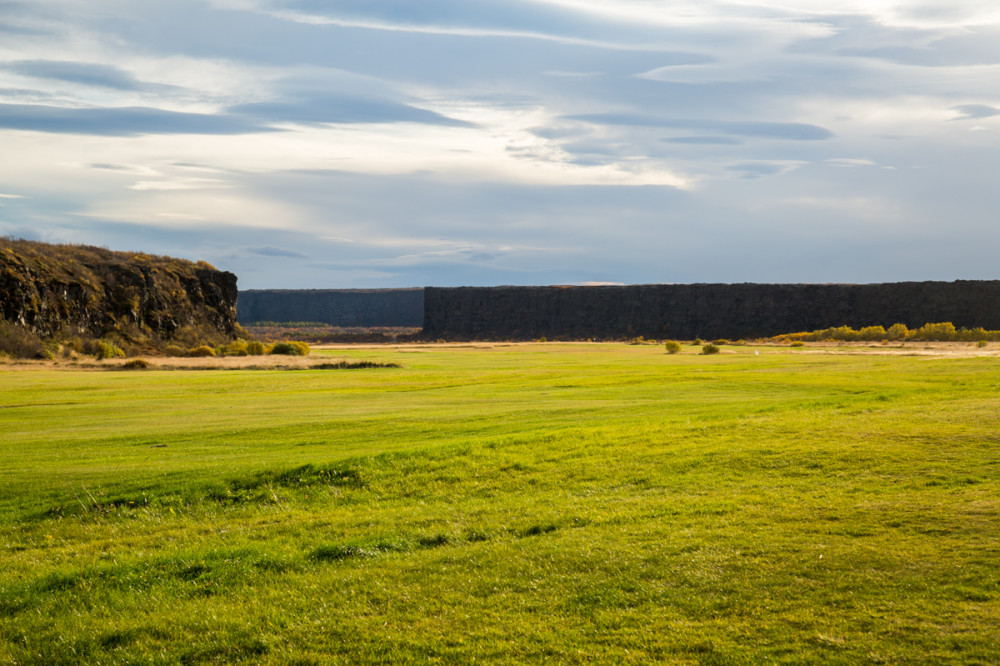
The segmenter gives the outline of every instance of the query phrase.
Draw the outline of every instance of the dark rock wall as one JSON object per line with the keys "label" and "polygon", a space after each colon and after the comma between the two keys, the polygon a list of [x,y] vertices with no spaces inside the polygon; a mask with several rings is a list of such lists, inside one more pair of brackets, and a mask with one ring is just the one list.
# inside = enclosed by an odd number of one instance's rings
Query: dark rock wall
{"label": "dark rock wall", "polygon": [[420,288],[406,289],[338,290],[251,290],[240,292],[237,314],[240,322],[246,325],[262,322],[316,322],[346,327],[421,327],[424,317],[424,290]]}
{"label": "dark rock wall", "polygon": [[97,336],[132,326],[167,339],[183,327],[211,328],[227,336],[236,333],[237,278],[234,274],[217,270],[205,264],[132,253],[118,253],[103,249],[75,246],[51,246],[23,241],[6,241],[0,247],[0,315],[5,320],[25,327],[42,336],[48,336],[67,328]]}
{"label": "dark rock wall", "polygon": [[960,281],[952,282],[911,282],[862,285],[840,284],[715,284],[560,287],[426,288],[423,337],[453,339],[619,338],[639,335],[649,338],[753,338],[846,325],[854,327],[902,323],[912,328],[925,324],[950,321],[958,327],[1000,329],[1000,281]]}

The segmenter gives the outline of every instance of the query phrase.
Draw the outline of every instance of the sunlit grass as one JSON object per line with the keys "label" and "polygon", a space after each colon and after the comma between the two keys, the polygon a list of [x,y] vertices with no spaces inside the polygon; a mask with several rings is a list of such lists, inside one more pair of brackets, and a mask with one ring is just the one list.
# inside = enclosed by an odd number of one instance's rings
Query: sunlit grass
{"label": "sunlit grass", "polygon": [[0,663],[247,663],[614,662],[722,663],[797,662],[991,663],[999,659],[1000,591],[1000,362],[994,358],[929,358],[729,348],[710,357],[691,346],[674,355],[655,345],[546,345],[337,350],[335,356],[402,365],[354,370],[74,371],[0,372]]}

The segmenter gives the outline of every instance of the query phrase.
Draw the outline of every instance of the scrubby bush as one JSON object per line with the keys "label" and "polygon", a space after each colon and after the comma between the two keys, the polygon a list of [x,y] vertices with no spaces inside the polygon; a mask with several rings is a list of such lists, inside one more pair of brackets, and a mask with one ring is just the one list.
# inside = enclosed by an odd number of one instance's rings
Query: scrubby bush
{"label": "scrubby bush", "polygon": [[909,332],[907,325],[900,323],[896,323],[888,328],[886,337],[890,340],[905,340]]}
{"label": "scrubby bush", "polygon": [[987,331],[981,327],[977,327],[972,329],[960,329],[957,333],[959,339],[966,341],[987,341],[993,339],[996,332]]}
{"label": "scrubby bush", "polygon": [[186,355],[190,357],[212,357],[216,356],[215,350],[211,347],[207,345],[200,345],[192,348],[187,351]]}
{"label": "scrubby bush", "polygon": [[805,343],[801,340],[797,340],[790,343],[791,348],[792,347],[804,347]]}
{"label": "scrubby bush", "polygon": [[682,345],[678,342],[674,340],[668,340],[665,344],[666,351],[671,354],[679,353],[682,349]]}
{"label": "scrubby bush", "polygon": [[704,355],[718,354],[720,351],[720,347],[714,344],[710,343],[703,346],[702,349],[701,354]]}
{"label": "scrubby bush", "polygon": [[206,323],[196,325],[189,325],[179,328],[172,337],[177,344],[190,349],[191,348],[206,345],[214,346],[221,345],[226,343],[226,339],[219,330]]}
{"label": "scrubby bush", "polygon": [[252,340],[247,342],[247,354],[253,356],[257,356],[265,354],[266,350],[266,346],[261,342],[256,340]]}
{"label": "scrubby bush", "polygon": [[0,356],[7,356],[22,359],[45,358],[47,352],[41,339],[29,330],[6,321],[0,321]]}
{"label": "scrubby bush", "polygon": [[186,350],[182,346],[175,344],[169,344],[164,347],[164,352],[167,356],[176,357],[182,357],[186,355]]}
{"label": "scrubby bush", "polygon": [[287,342],[275,342],[269,353],[279,355],[307,356],[310,352],[310,348],[308,344],[300,341],[291,341]]}
{"label": "scrubby bush", "polygon": [[221,355],[228,356],[245,356],[249,355],[248,346],[248,341],[241,339],[237,339],[221,347]]}
{"label": "scrubby bush", "polygon": [[903,323],[895,323],[887,330],[880,326],[868,326],[856,331],[848,326],[833,327],[809,332],[792,333],[774,337],[770,340],[784,344],[793,340],[813,342],[822,341],[852,342],[857,341],[879,342],[888,340],[900,342],[907,341],[937,341],[941,342],[952,341],[971,342],[982,341],[1000,341],[1000,331],[989,330],[979,327],[969,329],[956,327],[949,321],[939,323],[927,323],[917,329],[911,330]]}
{"label": "scrubby bush", "polygon": [[702,345],[703,341],[699,338],[695,338],[692,343],[693,345],[698,346]]}
{"label": "scrubby bush", "polygon": [[887,338],[888,333],[884,327],[880,325],[876,326],[872,326],[864,327],[858,332],[860,340],[869,341],[880,341]]}
{"label": "scrubby bush", "polygon": [[107,340],[102,339],[95,341],[95,351],[93,352],[97,359],[110,359],[126,356],[125,351],[112,342]]}
{"label": "scrubby bush", "polygon": [[916,339],[926,341],[949,341],[957,339],[957,331],[954,325],[950,322],[944,322],[940,323],[927,323],[918,329],[910,332],[907,339]]}
{"label": "scrubby bush", "polygon": [[718,339],[714,341],[711,343],[717,346],[722,346],[727,345],[729,344],[729,340],[725,339]]}
{"label": "scrubby bush", "polygon": [[131,370],[145,369],[149,367],[149,363],[143,359],[134,359],[125,363],[120,366],[124,369]]}

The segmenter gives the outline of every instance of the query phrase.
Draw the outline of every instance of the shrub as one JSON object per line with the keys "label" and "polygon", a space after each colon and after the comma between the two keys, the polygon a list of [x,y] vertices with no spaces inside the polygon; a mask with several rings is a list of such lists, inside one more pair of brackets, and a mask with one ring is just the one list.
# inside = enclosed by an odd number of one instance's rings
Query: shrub
{"label": "shrub", "polygon": [[94,353],[97,359],[108,359],[120,357],[124,357],[126,354],[120,347],[109,341],[101,339],[96,341],[96,349]]}
{"label": "shrub", "polygon": [[868,341],[880,341],[884,339],[888,336],[888,333],[884,327],[880,325],[875,326],[862,327],[858,333],[861,340]]}
{"label": "shrub", "polygon": [[177,330],[172,337],[179,344],[185,347],[190,348],[205,345],[218,345],[224,343],[225,340],[221,332],[212,326],[206,323],[202,323],[197,325],[190,325],[184,326]]}
{"label": "shrub", "polygon": [[701,353],[703,355],[707,355],[716,354],[720,352],[719,346],[710,343],[703,346]]}
{"label": "shrub", "polygon": [[207,345],[200,345],[202,346],[194,347],[188,350],[186,355],[190,357],[212,357],[216,356],[215,350],[211,347]]}
{"label": "shrub", "polygon": [[979,348],[983,348],[987,346],[988,344],[986,340],[979,340],[975,345]]}
{"label": "shrub", "polygon": [[186,355],[186,350],[179,345],[173,344],[169,344],[164,347],[164,352],[167,356],[176,357],[181,357]]}
{"label": "shrub", "polygon": [[249,355],[247,340],[237,339],[222,347],[222,355],[229,356],[245,356]]}
{"label": "shrub", "polygon": [[44,346],[40,338],[29,330],[6,321],[0,320],[0,354],[12,357],[25,359],[34,358],[45,358]]}
{"label": "shrub", "polygon": [[805,343],[800,340],[795,341],[791,342],[790,346],[793,347],[804,347]]}
{"label": "shrub", "polygon": [[887,338],[890,340],[904,340],[907,336],[909,332],[907,326],[901,323],[894,323],[887,331]]}
{"label": "shrub", "polygon": [[122,369],[132,370],[145,369],[149,367],[149,363],[143,359],[134,359],[127,362],[122,365]]}
{"label": "shrub", "polygon": [[682,345],[678,342],[674,340],[668,340],[665,344],[666,350],[668,354],[674,354],[679,353],[682,349]]}
{"label": "shrub", "polygon": [[306,356],[310,353],[310,349],[307,343],[296,341],[291,341],[287,342],[276,342],[272,347],[270,353],[280,355]]}
{"label": "shrub", "polygon": [[695,338],[692,343],[693,345],[698,346],[702,345],[703,341],[699,338]]}
{"label": "shrub", "polygon": [[941,323],[927,323],[915,331],[911,331],[908,336],[908,339],[916,339],[926,341],[950,341],[956,339],[957,333],[955,326],[950,322],[943,322]]}
{"label": "shrub", "polygon": [[265,354],[266,350],[265,345],[261,342],[256,340],[252,340],[247,343],[247,351],[248,355],[257,356]]}

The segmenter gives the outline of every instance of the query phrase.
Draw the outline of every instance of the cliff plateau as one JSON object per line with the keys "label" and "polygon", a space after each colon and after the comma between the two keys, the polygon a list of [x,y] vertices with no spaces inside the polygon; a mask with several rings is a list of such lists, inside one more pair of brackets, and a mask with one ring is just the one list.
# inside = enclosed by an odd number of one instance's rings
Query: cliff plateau
{"label": "cliff plateau", "polygon": [[115,252],[102,248],[74,245],[56,245],[2,238],[0,242],[0,317],[44,338],[67,332],[99,337],[114,333],[126,339],[151,336],[162,340],[171,339],[188,330],[231,338],[239,331],[236,319],[237,279],[232,273],[220,271],[204,263],[138,253]]}

